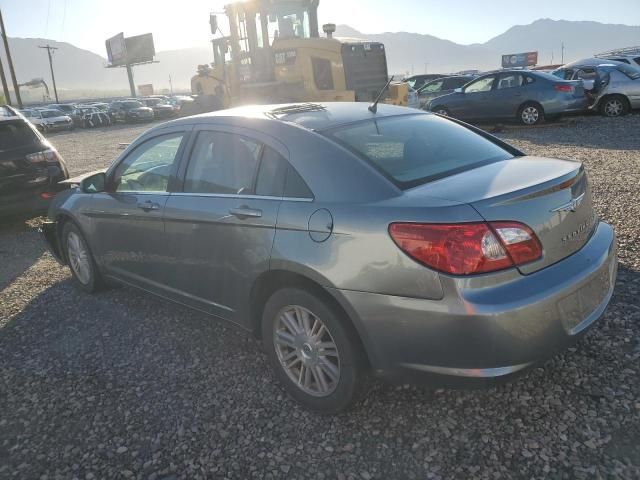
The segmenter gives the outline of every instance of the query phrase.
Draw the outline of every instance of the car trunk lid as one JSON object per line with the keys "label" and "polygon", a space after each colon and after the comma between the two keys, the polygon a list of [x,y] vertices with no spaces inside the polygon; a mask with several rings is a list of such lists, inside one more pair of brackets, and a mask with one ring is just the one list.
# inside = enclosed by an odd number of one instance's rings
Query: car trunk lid
{"label": "car trunk lid", "polygon": [[582,164],[576,162],[536,157],[517,157],[512,159],[491,164],[442,179],[420,187],[428,195],[470,204],[486,221],[517,221],[528,225],[535,233],[542,244],[543,254],[541,259],[518,267],[522,274],[528,274],[553,264],[574,253],[586,243],[594,228],[596,222],[589,183]]}

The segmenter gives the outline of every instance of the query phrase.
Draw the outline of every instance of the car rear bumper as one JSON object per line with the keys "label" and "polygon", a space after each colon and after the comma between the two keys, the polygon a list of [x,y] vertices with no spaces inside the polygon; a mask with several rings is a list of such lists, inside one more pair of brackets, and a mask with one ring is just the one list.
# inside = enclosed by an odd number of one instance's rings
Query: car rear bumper
{"label": "car rear bumper", "polygon": [[556,101],[544,106],[546,114],[553,114],[551,115],[569,113],[586,112],[589,106],[587,96],[565,99]]}
{"label": "car rear bumper", "polygon": [[510,281],[476,288],[472,282],[444,279],[445,298],[441,300],[430,300],[339,290],[333,292],[351,315],[361,336],[374,370],[380,375],[396,380],[414,380],[421,375],[426,378],[443,380],[447,383],[477,384],[510,376],[550,357],[566,348],[602,316],[611,298],[617,273],[617,249],[614,230],[606,223],[599,223],[589,242],[580,251],[553,265],[529,275],[515,275]]}

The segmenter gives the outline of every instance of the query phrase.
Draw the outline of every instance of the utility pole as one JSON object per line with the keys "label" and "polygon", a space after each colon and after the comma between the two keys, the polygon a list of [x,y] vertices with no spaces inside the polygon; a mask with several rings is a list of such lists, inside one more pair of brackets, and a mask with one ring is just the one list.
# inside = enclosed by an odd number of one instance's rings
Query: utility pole
{"label": "utility pole", "polygon": [[562,42],[561,45],[561,62],[564,66],[564,42]]}
{"label": "utility pole", "polygon": [[169,75],[170,92],[172,96],[173,95],[172,80],[171,75]]}
{"label": "utility pole", "polygon": [[10,97],[7,83],[1,58],[0,59],[0,79],[2,83],[3,91],[6,103],[11,106],[11,99]]}
{"label": "utility pole", "polygon": [[46,46],[38,46],[38,48],[45,49],[47,50],[50,67],[55,98],[56,99],[56,103],[59,103],[55,78],[54,74],[52,57],[51,50],[56,50],[59,48],[55,47],[51,47],[48,43]]}
{"label": "utility pole", "polygon": [[135,86],[134,82],[133,71],[130,64],[126,63],[126,68],[130,89],[131,95],[133,98],[137,98]]}
{"label": "utility pole", "polygon": [[18,108],[22,108],[22,102],[20,94],[19,89],[18,83],[16,79],[15,72],[8,43],[8,39],[5,28],[1,10],[0,11],[0,28],[2,36],[8,63],[10,74],[11,76]]}

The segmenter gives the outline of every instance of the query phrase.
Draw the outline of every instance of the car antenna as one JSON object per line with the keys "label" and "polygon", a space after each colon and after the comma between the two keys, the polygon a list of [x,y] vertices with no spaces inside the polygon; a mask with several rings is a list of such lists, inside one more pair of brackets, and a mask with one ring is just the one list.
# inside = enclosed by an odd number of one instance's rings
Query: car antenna
{"label": "car antenna", "polygon": [[393,77],[392,75],[386,84],[379,93],[377,97],[373,103],[368,107],[368,110],[373,113],[377,113],[377,106],[382,97],[384,93],[388,88],[391,83],[394,79],[394,75]]}

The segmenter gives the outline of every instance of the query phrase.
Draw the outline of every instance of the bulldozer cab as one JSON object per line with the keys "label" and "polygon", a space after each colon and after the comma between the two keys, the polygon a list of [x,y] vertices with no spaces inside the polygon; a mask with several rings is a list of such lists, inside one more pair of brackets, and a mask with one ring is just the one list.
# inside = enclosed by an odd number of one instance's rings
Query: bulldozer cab
{"label": "bulldozer cab", "polygon": [[[221,108],[250,103],[274,103],[332,101],[372,101],[388,81],[386,50],[381,43],[355,41],[343,42],[333,37],[334,25],[329,24],[322,27],[327,36],[319,36],[317,12],[320,0],[249,0],[235,2],[225,6],[224,13],[228,20],[228,32],[222,32],[218,16],[212,15],[210,19],[212,33],[217,37],[213,42],[214,63],[199,66],[198,73],[192,80],[192,92],[202,98],[214,96],[213,104]],[[406,104],[406,94],[401,85],[393,85],[385,103]]]}
{"label": "bulldozer cab", "polygon": [[234,73],[233,83],[240,84],[275,82],[273,46],[278,39],[306,39],[318,37],[317,16],[318,0],[252,0],[250,1],[233,3],[226,6],[225,11],[229,21],[229,42]]}

